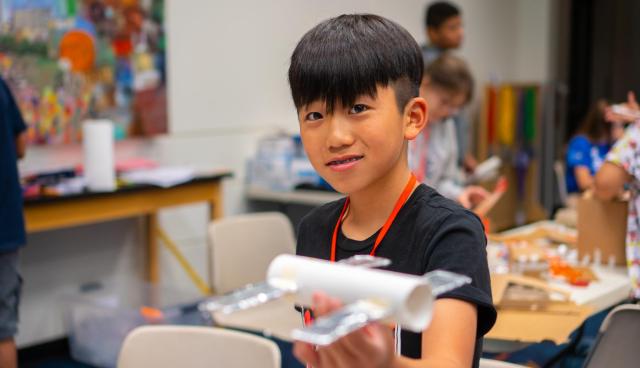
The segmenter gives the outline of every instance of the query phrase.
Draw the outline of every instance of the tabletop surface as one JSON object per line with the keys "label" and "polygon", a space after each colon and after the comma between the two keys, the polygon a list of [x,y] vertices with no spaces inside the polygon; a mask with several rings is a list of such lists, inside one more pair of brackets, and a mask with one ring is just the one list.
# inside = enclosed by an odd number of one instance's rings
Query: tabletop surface
{"label": "tabletop surface", "polygon": [[[133,184],[120,187],[114,191],[108,192],[93,192],[86,190],[82,192],[65,195],[54,196],[48,195],[44,195],[36,197],[24,198],[24,205],[26,206],[82,199],[105,197],[113,196],[124,193],[134,193],[154,188],[161,189],[164,188],[149,184]],[[221,179],[233,176],[233,174],[229,171],[217,171],[198,175],[190,181],[167,188],[168,189],[199,183],[203,183],[221,180]]]}

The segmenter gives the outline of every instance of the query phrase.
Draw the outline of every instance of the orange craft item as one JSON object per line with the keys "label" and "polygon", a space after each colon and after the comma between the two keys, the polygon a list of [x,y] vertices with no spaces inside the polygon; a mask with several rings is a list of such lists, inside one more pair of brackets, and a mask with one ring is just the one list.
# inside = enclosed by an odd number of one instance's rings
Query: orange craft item
{"label": "orange craft item", "polygon": [[146,306],[142,306],[139,311],[143,318],[149,322],[158,321],[162,320],[164,316],[162,311],[156,308]]}
{"label": "orange craft item", "polygon": [[550,271],[553,276],[558,277],[563,277],[570,284],[576,286],[588,286],[590,282],[589,277],[579,270],[570,266],[565,262],[557,259],[549,260]]}

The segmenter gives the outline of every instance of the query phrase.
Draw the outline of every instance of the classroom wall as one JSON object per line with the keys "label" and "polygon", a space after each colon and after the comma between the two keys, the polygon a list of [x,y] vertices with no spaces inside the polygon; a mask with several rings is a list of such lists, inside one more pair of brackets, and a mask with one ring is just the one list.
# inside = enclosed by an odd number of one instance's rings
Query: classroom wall
{"label": "classroom wall", "polygon": [[551,21],[551,12],[555,11],[554,5],[549,1],[537,1],[519,0],[516,7],[518,24],[518,32],[516,32],[516,41],[514,78],[523,81],[544,81],[552,78],[554,66],[552,64],[556,51],[555,44],[551,38],[554,37],[553,32],[557,30],[554,26],[548,23]]}
{"label": "classroom wall", "polygon": [[[326,0],[322,2],[293,0],[251,1],[167,0],[169,54],[170,134],[152,139],[120,142],[117,147],[117,157],[149,156],[164,164],[186,164],[201,167],[226,167],[234,171],[235,176],[224,183],[225,213],[230,215],[244,212],[246,207],[243,196],[244,166],[259,137],[280,130],[293,131],[297,129],[295,113],[291,103],[286,78],[289,56],[297,41],[305,31],[322,19],[346,12],[373,12],[390,18],[405,26],[421,44],[424,40],[422,22],[425,0]],[[128,282],[139,278],[143,271],[140,222],[132,219],[28,235],[28,245],[22,252],[21,263],[25,284],[21,308],[21,330],[17,340],[22,347],[63,336],[64,330],[61,318],[61,295],[85,283],[116,278]],[[549,16],[551,0],[482,0],[460,0],[466,26],[466,41],[460,53],[467,59],[478,81],[478,88],[491,78],[501,80],[546,80],[549,75]],[[203,204],[165,211],[161,216],[161,225],[176,242],[201,275],[206,275],[206,209]],[[80,147],[31,147],[20,169],[26,171],[76,164],[80,158]],[[163,249],[161,259],[163,284],[173,285],[196,295],[196,291],[174,260]]]}

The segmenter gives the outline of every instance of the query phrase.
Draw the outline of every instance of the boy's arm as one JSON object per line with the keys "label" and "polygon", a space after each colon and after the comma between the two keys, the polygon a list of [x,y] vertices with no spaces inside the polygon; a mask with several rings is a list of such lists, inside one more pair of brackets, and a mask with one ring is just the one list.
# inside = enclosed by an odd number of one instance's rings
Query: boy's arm
{"label": "boy's arm", "polygon": [[26,153],[27,141],[27,136],[26,132],[22,132],[17,136],[15,140],[16,152],[18,159],[23,159]]}
{"label": "boy's arm", "polygon": [[461,300],[445,298],[437,300],[434,304],[433,318],[429,327],[422,333],[422,359],[416,360],[398,356],[394,368],[413,367],[471,367],[473,361],[475,346],[477,319],[477,310],[475,305]]}
{"label": "boy's arm", "polygon": [[[433,318],[430,326],[422,334],[422,351],[423,359],[411,359],[395,355],[392,333],[388,327],[380,324],[369,325],[342,338],[329,346],[316,349],[307,343],[295,342],[294,354],[303,362],[311,365],[315,368],[330,368],[365,367],[392,368],[433,367],[442,368],[472,366],[475,345],[477,312],[475,305],[459,300],[446,298],[435,301]],[[340,308],[341,304],[338,300],[322,294],[315,294],[314,299],[314,311],[320,316]]]}
{"label": "boy's arm", "polygon": [[27,144],[27,137],[26,132],[27,126],[23,118],[19,108],[11,91],[5,81],[0,78],[0,95],[3,100],[4,112],[4,117],[8,122],[15,138],[15,142],[16,154],[19,160],[25,156]]}

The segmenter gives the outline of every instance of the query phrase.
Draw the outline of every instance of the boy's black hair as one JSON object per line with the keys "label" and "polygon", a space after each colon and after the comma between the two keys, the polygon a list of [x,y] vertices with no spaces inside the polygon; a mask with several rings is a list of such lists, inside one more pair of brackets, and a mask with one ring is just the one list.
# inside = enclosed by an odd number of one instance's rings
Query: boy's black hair
{"label": "boy's black hair", "polygon": [[442,1],[433,3],[426,8],[425,15],[425,28],[439,28],[444,22],[453,17],[461,15],[461,13],[458,7],[451,3],[446,1]]}
{"label": "boy's black hair", "polygon": [[391,85],[394,89],[400,113],[410,99],[418,96],[423,72],[423,63],[421,51],[415,40],[404,28],[389,20],[379,16],[368,14],[355,14],[343,15],[322,22],[306,33],[299,42],[292,55],[288,74],[293,100],[297,110],[317,100],[325,101],[327,112],[332,112],[336,102],[346,106],[352,106],[358,96],[366,95],[376,97],[378,85],[385,87]]}

